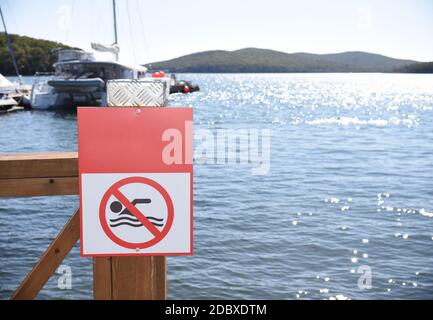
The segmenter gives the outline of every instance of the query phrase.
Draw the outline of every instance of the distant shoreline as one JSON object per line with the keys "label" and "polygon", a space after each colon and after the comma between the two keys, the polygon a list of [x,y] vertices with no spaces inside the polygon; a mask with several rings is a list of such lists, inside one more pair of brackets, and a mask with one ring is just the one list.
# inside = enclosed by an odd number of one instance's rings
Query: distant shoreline
{"label": "distant shoreline", "polygon": [[172,72],[168,70],[155,69],[148,71],[149,73],[159,71],[164,71],[169,73],[180,74],[433,74],[433,71],[429,72],[399,72],[395,71],[385,72],[370,71],[362,72],[204,72],[188,71],[176,72]]}
{"label": "distant shoreline", "polygon": [[[240,73],[244,74],[255,73],[261,74],[270,73],[286,74],[299,73],[410,73],[433,74],[433,62],[419,62],[412,60],[397,59],[377,54],[358,51],[330,54],[294,53],[287,53],[273,50],[256,48],[246,48],[232,51],[217,50],[200,52],[187,55],[170,60],[144,64],[150,70],[158,71],[162,70],[173,73],[212,73],[219,74]],[[10,36],[18,64],[20,73],[24,76],[32,76],[37,72],[53,72],[53,64],[57,59],[57,54],[52,50],[58,48],[72,48],[61,43],[12,34]],[[16,75],[7,48],[4,33],[0,31],[0,73],[6,76]]]}
{"label": "distant shoreline", "polygon": [[273,50],[256,48],[246,48],[232,51],[215,50],[195,53],[169,60],[151,63],[144,65],[151,70],[162,70],[175,73],[433,73],[433,63],[422,63],[412,60],[397,59],[377,54],[359,51],[330,54],[295,53],[287,53]]}
{"label": "distant shoreline", "polygon": [[[423,75],[421,74],[429,75],[433,74],[433,70],[432,72],[186,72],[188,71],[182,72],[175,72],[165,71],[169,73],[180,74],[219,74],[223,75],[236,74],[246,75],[251,74],[264,74],[262,75],[269,74],[281,75],[288,74],[286,75],[293,74],[300,74],[298,75],[307,74],[396,74],[394,75],[402,74],[400,75],[416,74]],[[10,78],[17,78],[16,74],[3,74],[3,76]],[[35,74],[21,74],[21,76],[26,77],[33,77]],[[159,69],[157,70],[149,70],[148,73],[156,71],[160,71]]]}

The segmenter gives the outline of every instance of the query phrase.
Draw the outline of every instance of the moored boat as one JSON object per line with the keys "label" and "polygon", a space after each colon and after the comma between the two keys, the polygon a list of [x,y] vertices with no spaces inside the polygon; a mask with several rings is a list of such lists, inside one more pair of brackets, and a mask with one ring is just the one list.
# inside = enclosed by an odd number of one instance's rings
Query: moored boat
{"label": "moored boat", "polygon": [[200,91],[200,87],[199,86],[194,84],[190,81],[184,80],[177,80],[176,76],[175,74],[171,74],[170,79],[170,94],[179,93],[183,93],[185,94]]}
{"label": "moored boat", "polygon": [[31,88],[30,86],[21,84],[20,82],[11,82],[4,77],[0,73],[0,105],[4,107],[7,105],[14,106],[14,105],[27,106],[29,105],[29,96]]}
{"label": "moored boat", "polygon": [[32,90],[31,101],[32,108],[37,109],[46,109],[75,108],[79,105],[100,106],[106,104],[106,83],[108,80],[123,79],[141,79],[145,77],[147,68],[140,66],[131,66],[114,61],[104,61],[96,60],[93,53],[80,50],[58,50],[58,61],[54,64],[55,74],[47,79],[46,75],[35,77],[35,82]]}
{"label": "moored boat", "polygon": [[6,95],[0,94],[0,111],[4,111],[14,107],[15,106],[19,105],[18,104],[14,99]]}
{"label": "moored boat", "polygon": [[[0,5],[0,14],[3,26],[6,39],[6,44],[13,64],[16,75],[19,79],[18,82],[11,82],[4,77],[4,76],[0,74],[0,106],[3,108],[9,107],[11,108],[16,105],[27,106],[29,105],[29,96],[31,88],[30,86],[22,84],[21,78],[16,60],[14,51],[10,40],[2,10]],[[15,101],[16,103],[12,102]]]}
{"label": "moored boat", "polygon": [[119,48],[117,38],[116,13],[116,5],[114,0],[113,2],[114,34],[114,43],[110,46],[94,43],[92,43],[92,47],[95,51],[104,52],[108,52],[114,54],[116,61],[104,61],[96,59],[93,52],[65,49],[57,50],[58,56],[58,60],[53,66],[55,71],[53,75],[48,78],[44,75],[40,77],[36,75],[32,90],[31,101],[32,108],[37,109],[59,109],[70,108],[74,109],[78,106],[104,106],[107,102],[106,85],[107,81],[112,80],[126,79],[131,80],[139,80],[145,78],[146,74],[147,68],[139,65],[130,65],[118,62]]}
{"label": "moored boat", "polygon": [[191,93],[196,92],[200,90],[199,86],[193,84],[189,81],[183,80],[179,80],[181,81],[178,81],[174,84],[170,85],[170,94],[178,93],[182,93],[186,94],[187,93]]}

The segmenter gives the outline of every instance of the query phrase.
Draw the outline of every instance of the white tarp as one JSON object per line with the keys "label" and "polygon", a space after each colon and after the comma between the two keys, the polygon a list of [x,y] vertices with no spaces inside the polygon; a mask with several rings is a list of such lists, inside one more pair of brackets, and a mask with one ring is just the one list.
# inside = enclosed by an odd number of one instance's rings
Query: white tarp
{"label": "white tarp", "polygon": [[9,87],[13,85],[13,84],[2,75],[0,73],[0,87]]}

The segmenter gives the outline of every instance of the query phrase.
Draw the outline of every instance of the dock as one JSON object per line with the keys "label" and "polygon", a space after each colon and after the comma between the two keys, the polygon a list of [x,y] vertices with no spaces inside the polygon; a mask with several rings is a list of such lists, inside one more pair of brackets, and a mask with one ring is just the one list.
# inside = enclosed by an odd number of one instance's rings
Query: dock
{"label": "dock", "polygon": [[0,109],[0,114],[8,114],[19,111],[24,111],[25,108],[20,106],[14,106],[14,107],[7,109]]}

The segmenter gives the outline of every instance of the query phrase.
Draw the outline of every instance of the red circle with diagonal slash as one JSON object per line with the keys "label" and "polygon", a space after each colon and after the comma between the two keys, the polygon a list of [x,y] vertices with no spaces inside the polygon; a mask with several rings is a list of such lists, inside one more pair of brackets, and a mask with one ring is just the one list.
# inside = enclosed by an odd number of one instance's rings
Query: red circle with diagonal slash
{"label": "red circle with diagonal slash", "polygon": [[[174,209],[172,200],[167,191],[158,183],[151,179],[143,177],[129,177],[117,182],[110,187],[103,196],[100,204],[99,213],[100,222],[104,231],[112,241],[123,247],[133,249],[141,249],[150,247],[161,241],[167,234],[172,226],[174,215]],[[163,197],[167,206],[167,220],[165,225],[161,231],[154,226],[120,191],[119,189],[124,186],[133,183],[138,183],[147,185],[157,190]],[[115,235],[109,227],[106,220],[106,209],[108,201],[111,196],[113,196],[127,208],[129,212],[133,214],[142,224],[145,228],[153,234],[154,238],[148,241],[139,243],[129,242],[122,239]]]}

